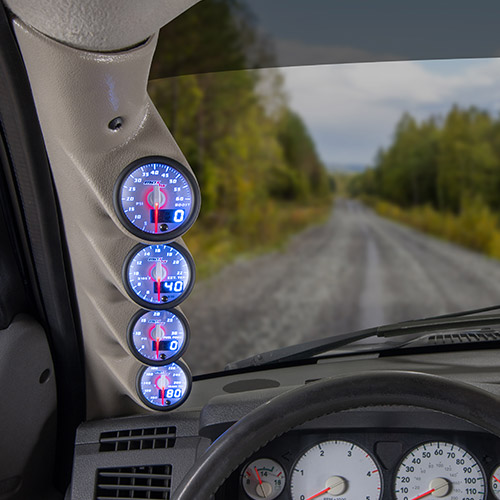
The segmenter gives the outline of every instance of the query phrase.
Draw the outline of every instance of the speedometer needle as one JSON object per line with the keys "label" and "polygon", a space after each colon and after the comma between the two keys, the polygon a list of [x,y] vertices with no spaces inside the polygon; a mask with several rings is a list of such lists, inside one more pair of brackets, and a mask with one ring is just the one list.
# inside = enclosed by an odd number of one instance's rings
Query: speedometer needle
{"label": "speedometer needle", "polygon": [[329,487],[325,489],[306,499],[307,500],[311,500],[320,496],[330,491],[331,487]]}
{"label": "speedometer needle", "polygon": [[413,500],[418,500],[427,496],[431,494],[437,490],[434,488],[412,499]]}

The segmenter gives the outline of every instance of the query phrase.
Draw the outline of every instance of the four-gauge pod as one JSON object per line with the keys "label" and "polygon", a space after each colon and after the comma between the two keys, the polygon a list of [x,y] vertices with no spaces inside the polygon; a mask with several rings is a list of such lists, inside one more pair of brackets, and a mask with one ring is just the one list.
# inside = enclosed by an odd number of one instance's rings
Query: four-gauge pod
{"label": "four-gauge pod", "polygon": [[138,372],[136,383],[137,392],[142,402],[150,408],[162,411],[174,409],[185,401],[191,389],[191,371],[181,359],[189,344],[190,330],[187,319],[176,307],[191,293],[195,279],[195,267],[193,259],[186,247],[172,240],[178,238],[190,228],[198,216],[201,204],[199,186],[191,170],[174,159],[158,156],[149,156],[135,161],[126,167],[119,176],[114,186],[113,201],[117,217],[126,230],[136,237],[153,244],[137,244],[126,257],[122,269],[122,278],[125,289],[130,298],[144,309],[136,313],[130,321],[127,331],[127,341],[132,354],[144,365]]}

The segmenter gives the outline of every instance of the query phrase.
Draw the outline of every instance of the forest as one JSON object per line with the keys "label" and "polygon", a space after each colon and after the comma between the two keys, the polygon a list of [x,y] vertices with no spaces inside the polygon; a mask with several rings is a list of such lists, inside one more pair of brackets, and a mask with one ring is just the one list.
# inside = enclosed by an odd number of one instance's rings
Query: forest
{"label": "forest", "polygon": [[[334,183],[318,155],[313,141],[301,117],[289,107],[283,81],[278,69],[260,70],[245,70],[249,63],[248,57],[271,59],[269,47],[253,33],[251,20],[237,2],[229,0],[205,0],[207,12],[199,11],[200,20],[190,15],[185,21],[182,16],[168,26],[168,31],[162,31],[154,61],[148,91],[153,101],[197,176],[202,191],[202,208],[199,220],[184,238],[194,255],[202,275],[207,275],[235,256],[272,249],[286,242],[287,237],[312,223],[321,221],[329,213]],[[209,19],[216,9],[217,21],[210,25]],[[235,69],[231,71],[209,72],[212,68]]]}
{"label": "forest", "polygon": [[455,106],[443,117],[435,116],[419,121],[406,112],[395,128],[392,142],[388,148],[379,150],[373,166],[350,181],[350,195],[361,197],[381,214],[500,259],[500,233],[499,226],[500,204],[500,117],[494,117],[486,111],[472,107],[465,109]]}

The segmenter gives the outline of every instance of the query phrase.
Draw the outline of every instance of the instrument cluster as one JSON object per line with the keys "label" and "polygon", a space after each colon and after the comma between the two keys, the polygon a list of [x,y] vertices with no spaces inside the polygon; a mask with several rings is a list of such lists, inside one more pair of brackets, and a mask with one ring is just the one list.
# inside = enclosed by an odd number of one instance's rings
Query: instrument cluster
{"label": "instrument cluster", "polygon": [[[316,431],[293,431],[269,444],[253,457],[229,479],[216,496],[218,500],[229,498],[260,500],[431,500],[437,498],[452,500],[485,500],[500,499],[500,440],[485,433],[473,432],[408,432],[398,431],[320,433]],[[230,495],[237,490],[238,496]]]}

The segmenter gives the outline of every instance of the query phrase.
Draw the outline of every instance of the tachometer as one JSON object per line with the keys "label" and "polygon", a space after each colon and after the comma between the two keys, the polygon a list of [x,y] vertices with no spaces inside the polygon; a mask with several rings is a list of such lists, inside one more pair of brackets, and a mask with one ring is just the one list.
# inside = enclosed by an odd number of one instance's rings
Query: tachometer
{"label": "tachometer", "polygon": [[139,244],[132,250],[125,261],[123,271],[123,279],[125,287],[131,298],[139,304],[149,309],[167,309],[179,304],[188,296],[193,287],[195,274],[194,262],[189,252],[183,247],[175,243],[144,246]]}
{"label": "tachometer", "polygon": [[284,490],[286,481],[284,469],[276,461],[266,458],[260,458],[248,464],[242,471],[241,480],[243,488],[247,496],[253,500],[258,500],[263,499],[272,500],[278,497]]}
{"label": "tachometer", "polygon": [[187,398],[191,389],[191,374],[187,366],[180,360],[167,366],[157,367],[143,367],[140,371],[137,378],[137,388],[139,396],[144,403],[149,407],[156,410],[167,411],[171,410],[181,405]]}
{"label": "tachometer", "polygon": [[146,157],[132,163],[121,173],[115,185],[114,194],[115,211],[122,224],[133,234],[145,240],[157,242],[171,240],[179,236],[188,230],[197,218],[200,208],[200,192],[196,179],[189,169],[178,162],[169,158],[159,157]]}
{"label": "tachometer", "polygon": [[411,451],[402,461],[397,472],[395,484],[395,495],[397,500],[413,500],[436,497],[441,498],[445,497],[450,500],[484,500],[486,496],[486,483],[484,474],[480,465],[472,455],[462,448],[451,443],[443,442],[429,442],[421,445]]}
{"label": "tachometer", "polygon": [[379,466],[367,451],[352,442],[337,440],[319,443],[305,452],[296,463],[293,469],[291,477],[291,495],[293,500],[309,500],[313,499],[330,500],[341,496],[342,500],[377,500],[381,499],[382,483]]}
{"label": "tachometer", "polygon": [[132,352],[141,362],[151,365],[164,365],[172,362],[182,356],[186,349],[189,341],[189,328],[187,320],[181,312],[177,310],[170,311],[139,311],[132,319],[129,325],[128,334],[128,341]]}

